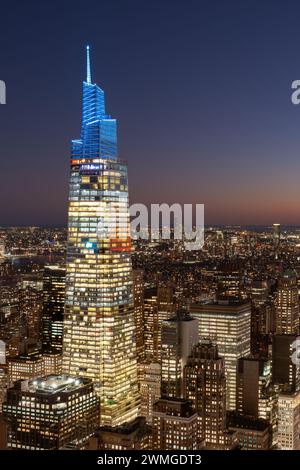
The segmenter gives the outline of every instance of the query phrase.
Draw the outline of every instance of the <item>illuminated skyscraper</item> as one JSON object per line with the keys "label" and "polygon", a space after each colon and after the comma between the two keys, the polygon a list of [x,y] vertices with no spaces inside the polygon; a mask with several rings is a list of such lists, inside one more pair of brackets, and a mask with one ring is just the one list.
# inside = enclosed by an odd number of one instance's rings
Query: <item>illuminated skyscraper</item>
{"label": "illuminated skyscraper", "polygon": [[201,340],[203,341],[194,346],[186,364],[184,368],[184,397],[192,401],[193,408],[197,411],[199,418],[200,435],[205,441],[205,445],[215,447],[224,446],[226,439],[225,433],[226,427],[226,390],[225,367],[224,359],[219,356],[217,345],[208,340]]}
{"label": "illuminated skyscraper", "polygon": [[247,357],[250,353],[250,333],[251,311],[251,304],[246,301],[229,301],[220,301],[209,303],[201,303],[192,305],[190,310],[192,316],[199,320],[199,336],[208,338],[217,343],[220,355],[225,358],[226,386],[227,399],[226,402],[228,409],[234,410],[236,406],[236,376],[238,359],[242,357]]}
{"label": "illuminated skyscraper", "polygon": [[297,275],[294,270],[289,269],[285,271],[279,281],[279,283],[276,301],[276,332],[279,334],[294,334],[299,332],[299,303],[298,296]]}
{"label": "illuminated skyscraper", "polygon": [[198,416],[196,412],[192,407],[191,401],[178,398],[162,398],[154,404],[153,411],[153,449],[158,450],[200,450],[203,446],[203,442],[200,437],[198,423]]}
{"label": "illuminated skyscraper", "polygon": [[38,450],[56,450],[64,448],[71,444],[75,448],[82,450],[96,429],[99,421],[99,399],[94,392],[92,381],[88,379],[59,375],[49,375],[33,380],[19,380],[7,393],[7,398],[3,406],[3,413],[8,425],[8,449]]}
{"label": "illuminated skyscraper", "polygon": [[45,266],[43,280],[43,305],[42,328],[42,338],[43,350],[56,350],[60,351],[62,349],[63,335],[63,321],[65,292],[65,269],[59,266]]}
{"label": "illuminated skyscraper", "polygon": [[277,394],[271,380],[272,379],[271,370],[271,361],[262,358],[258,359],[250,357],[251,358],[242,358],[238,360],[237,375],[237,387],[236,408],[239,413],[245,415],[250,416],[256,419],[263,419],[269,422],[272,426],[274,432],[276,428],[277,412]]}
{"label": "illuminated skyscraper", "polygon": [[161,386],[161,393],[163,397],[172,397],[180,398],[183,394],[183,370],[194,345],[198,343],[199,338],[198,329],[198,320],[190,316],[186,310],[178,310],[175,315],[162,323],[161,344],[161,375],[162,379]]}
{"label": "illuminated skyscraper", "polygon": [[87,47],[87,79],[83,83],[83,106],[81,139],[72,141],[68,228],[63,360],[63,369],[65,373],[77,376],[84,376],[93,380],[96,392],[101,400],[100,425],[116,426],[135,418],[138,412],[139,404],[132,280],[131,245],[129,225],[127,166],[117,158],[117,122],[105,113],[104,92],[100,87],[92,83],[89,52]]}
{"label": "illuminated skyscraper", "polygon": [[136,338],[137,360],[139,362],[143,361],[145,352],[144,341],[144,282],[143,277],[144,273],[142,269],[137,269],[133,271],[133,283],[134,305],[135,324]]}

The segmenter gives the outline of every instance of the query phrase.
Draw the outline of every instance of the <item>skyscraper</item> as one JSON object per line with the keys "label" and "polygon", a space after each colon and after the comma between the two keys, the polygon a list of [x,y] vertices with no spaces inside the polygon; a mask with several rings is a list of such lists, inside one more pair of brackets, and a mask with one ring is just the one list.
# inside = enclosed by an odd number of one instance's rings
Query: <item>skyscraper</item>
{"label": "skyscraper", "polygon": [[279,334],[294,334],[299,332],[299,303],[298,296],[297,275],[294,270],[289,269],[285,271],[279,281],[276,303],[276,332]]}
{"label": "skyscraper", "polygon": [[144,358],[145,353],[144,340],[144,289],[143,270],[139,269],[135,269],[133,272],[133,283],[134,305],[135,326],[136,336],[136,341],[137,359],[140,363]]}
{"label": "skyscraper", "polygon": [[55,350],[62,351],[63,335],[63,319],[64,311],[65,289],[65,268],[58,266],[45,266],[43,278],[43,304],[42,327],[42,343],[44,351],[51,350]]}
{"label": "skyscraper", "polygon": [[272,429],[275,430],[276,426],[277,410],[277,395],[271,381],[272,377],[271,372],[271,361],[266,359],[246,358],[242,358],[238,360],[237,377],[237,399],[236,408],[239,413],[258,419],[265,419],[272,425]]}
{"label": "skyscraper", "polygon": [[99,399],[93,391],[92,380],[61,375],[51,375],[32,380],[19,380],[7,393],[7,399],[3,406],[3,412],[8,424],[8,448],[13,449],[40,450],[56,450],[61,449],[72,443],[77,449],[82,449],[97,427],[99,420]]}
{"label": "skyscraper", "polygon": [[161,355],[161,377],[162,375],[161,392],[163,397],[172,397],[180,398],[183,394],[183,370],[194,345],[198,343],[199,336],[198,331],[198,320],[190,316],[186,310],[178,310],[176,314],[162,324],[161,342],[162,346]]}
{"label": "skyscraper", "polygon": [[203,340],[194,346],[190,355],[184,368],[184,398],[191,400],[193,408],[197,411],[199,418],[199,425],[201,438],[205,440],[205,445],[215,447],[225,445],[226,415],[226,390],[225,367],[224,359],[219,356],[217,345],[208,340]]}
{"label": "skyscraper", "polygon": [[68,225],[68,230],[63,360],[63,368],[65,373],[77,376],[85,376],[93,380],[96,392],[101,400],[101,410],[100,425],[116,426],[135,418],[138,412],[139,404],[135,331],[132,284],[131,245],[129,227],[127,166],[117,157],[117,121],[106,114],[103,90],[91,81],[91,73],[89,47],[87,47],[87,77],[83,84],[83,101],[81,139],[72,141]]}
{"label": "skyscraper", "polygon": [[229,410],[234,410],[236,406],[236,380],[237,362],[240,357],[248,356],[250,353],[250,333],[251,311],[251,304],[246,301],[236,301],[226,300],[209,303],[195,304],[191,306],[191,315],[199,320],[199,333],[200,337],[206,337],[217,343],[220,355],[225,359],[227,406]]}
{"label": "skyscraper", "polygon": [[198,416],[196,412],[192,407],[191,401],[178,398],[162,398],[154,404],[153,411],[153,449],[158,450],[200,450],[203,446],[203,442],[199,436],[198,421]]}
{"label": "skyscraper", "polygon": [[296,335],[289,335],[285,334],[283,335],[274,335],[272,349],[272,370],[273,382],[278,385],[283,392],[291,392],[293,393],[300,390],[300,365],[293,360],[293,355],[296,349],[296,345],[300,338]]}

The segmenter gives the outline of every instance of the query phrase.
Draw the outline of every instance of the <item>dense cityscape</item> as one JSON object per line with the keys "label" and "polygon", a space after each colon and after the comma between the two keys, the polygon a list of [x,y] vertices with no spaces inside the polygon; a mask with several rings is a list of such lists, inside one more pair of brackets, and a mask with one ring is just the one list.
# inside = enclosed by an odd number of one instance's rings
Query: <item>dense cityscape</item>
{"label": "dense cityscape", "polygon": [[[275,225],[271,228],[207,227],[205,246],[199,251],[185,251],[182,242],[175,240],[138,240],[134,245],[132,255],[133,291],[139,411],[134,419],[112,423],[110,417],[101,427],[101,411],[92,381],[78,378],[74,370],[74,385],[67,383],[62,361],[65,302],[67,230],[63,228],[14,227],[1,229],[0,287],[1,291],[1,403],[3,407],[1,419],[1,447],[15,449],[166,449],[300,449],[298,427],[300,412],[299,367],[293,359],[299,328],[300,244],[300,229]],[[57,408],[55,386],[62,395],[59,401],[70,399],[68,417]],[[78,410],[72,393],[73,387],[83,398],[85,412]],[[55,423],[61,418],[64,431],[55,432]],[[29,397],[35,401],[29,409],[26,403]],[[43,425],[38,433],[38,423]],[[53,431],[50,439],[49,426]]]}
{"label": "dense cityscape", "polygon": [[178,222],[175,216],[169,220],[170,237],[164,237],[165,229],[162,222],[155,236],[151,221],[132,236],[129,175],[132,162],[120,159],[117,137],[118,121],[107,112],[110,105],[102,88],[95,83],[90,47],[85,47],[85,75],[82,85],[82,109],[80,137],[71,141],[67,226],[10,226],[0,222],[0,449],[7,451],[79,451],[96,451],[105,456],[127,451],[192,452],[195,457],[206,451],[229,451],[230,455],[242,455],[244,451],[300,450],[300,226],[287,225],[279,220],[265,226],[204,224],[204,246],[188,250],[182,225],[178,236]]}
{"label": "dense cityscape", "polygon": [[[300,265],[300,229],[284,227],[275,222],[272,227],[206,227],[204,245],[201,250],[187,250],[183,240],[157,238],[131,240],[129,230],[128,186],[126,164],[117,158],[116,121],[105,113],[103,89],[92,83],[89,48],[87,48],[87,76],[83,84],[83,105],[81,139],[72,141],[68,229],[59,228],[19,227],[2,228],[0,245],[1,403],[1,445],[2,449],[53,450],[65,449],[94,450],[240,450],[300,449],[299,425],[300,417],[299,319]],[[112,219],[117,208],[118,224],[116,229]]]}

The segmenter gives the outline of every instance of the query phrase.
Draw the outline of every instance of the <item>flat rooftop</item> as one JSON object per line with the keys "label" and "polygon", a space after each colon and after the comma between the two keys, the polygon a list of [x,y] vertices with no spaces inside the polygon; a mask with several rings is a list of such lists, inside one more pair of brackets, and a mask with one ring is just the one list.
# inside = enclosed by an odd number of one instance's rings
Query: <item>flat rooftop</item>
{"label": "flat rooftop", "polygon": [[72,391],[86,383],[82,378],[65,375],[50,375],[27,381],[21,381],[21,388],[23,391],[43,393],[48,394],[54,394],[62,392],[68,392]]}

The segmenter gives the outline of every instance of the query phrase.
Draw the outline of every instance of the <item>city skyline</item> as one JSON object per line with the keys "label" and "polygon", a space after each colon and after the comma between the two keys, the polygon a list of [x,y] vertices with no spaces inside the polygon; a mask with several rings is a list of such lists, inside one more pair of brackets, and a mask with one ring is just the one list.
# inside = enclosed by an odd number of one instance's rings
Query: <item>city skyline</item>
{"label": "city skyline", "polygon": [[[88,42],[96,53],[95,72],[108,95],[116,115],[122,124],[119,136],[122,160],[130,162],[131,203],[205,203],[205,223],[210,224],[271,224],[276,221],[290,225],[298,225],[298,173],[300,169],[298,128],[300,120],[300,107],[291,104],[291,82],[300,77],[297,56],[298,27],[297,18],[298,5],[292,1],[293,8],[284,9],[270,1],[241,3],[236,1],[207,3],[190,0],[184,9],[181,2],[172,2],[172,11],[168,2],[154,2],[142,6],[133,0],[126,5],[118,1],[102,5],[92,2],[96,15],[86,14],[86,21],[81,21],[81,10],[76,5],[60,4],[60,18],[56,20],[56,9],[48,5],[45,11],[33,1],[25,7],[19,3],[20,16],[13,16],[9,7],[3,7],[6,20],[0,32],[1,43],[6,44],[0,56],[1,77],[7,84],[7,104],[0,107],[1,200],[0,217],[4,225],[66,225],[68,165],[68,139],[78,131],[77,121],[79,81],[73,78],[82,75],[83,61],[78,60],[77,51]],[[50,40],[47,33],[55,21],[56,36]],[[12,19],[17,23],[13,33],[10,27]],[[46,183],[43,177],[46,171],[49,176]],[[65,21],[71,15],[72,21]]]}

